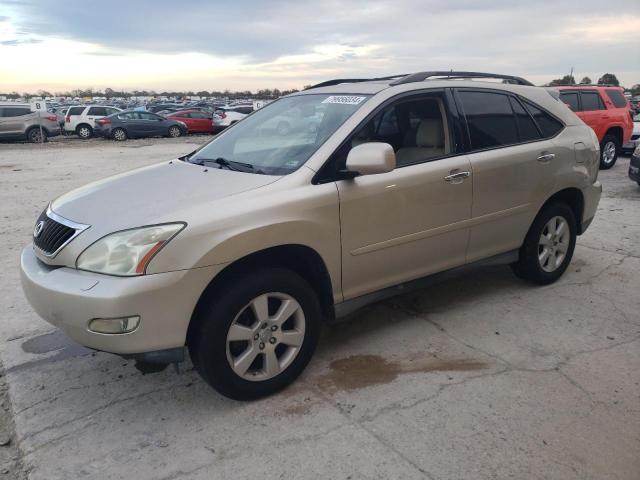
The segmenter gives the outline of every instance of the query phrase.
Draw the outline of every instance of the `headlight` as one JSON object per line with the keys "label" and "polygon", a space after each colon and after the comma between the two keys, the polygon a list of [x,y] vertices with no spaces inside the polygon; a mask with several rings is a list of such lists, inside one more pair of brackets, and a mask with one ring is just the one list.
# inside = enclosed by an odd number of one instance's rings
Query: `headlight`
{"label": "headlight", "polygon": [[151,259],[176,235],[185,227],[185,223],[173,223],[116,232],[103,237],[91,245],[81,253],[76,262],[76,267],[81,270],[85,270],[100,273],[123,276],[130,276],[143,275]]}

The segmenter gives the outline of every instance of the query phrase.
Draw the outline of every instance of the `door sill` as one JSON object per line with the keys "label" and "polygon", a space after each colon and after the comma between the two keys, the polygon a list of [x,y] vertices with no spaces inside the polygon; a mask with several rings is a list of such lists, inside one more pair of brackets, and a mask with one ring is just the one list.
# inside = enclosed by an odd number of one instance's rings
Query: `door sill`
{"label": "door sill", "polygon": [[344,317],[369,304],[383,300],[397,295],[415,291],[457,276],[465,272],[481,267],[501,265],[507,265],[516,262],[519,257],[518,249],[507,252],[473,262],[457,267],[399,284],[376,291],[344,301],[334,305],[335,319]]}

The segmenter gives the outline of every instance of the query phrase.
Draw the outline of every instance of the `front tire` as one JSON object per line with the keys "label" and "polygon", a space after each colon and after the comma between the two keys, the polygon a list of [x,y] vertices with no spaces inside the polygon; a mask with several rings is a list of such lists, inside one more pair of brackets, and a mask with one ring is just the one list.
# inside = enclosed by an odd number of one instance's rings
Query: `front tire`
{"label": "front tire", "polygon": [[224,284],[224,292],[207,297],[196,315],[194,331],[189,334],[189,348],[191,357],[197,370],[208,383],[221,394],[236,400],[251,400],[270,395],[284,388],[294,381],[310,361],[318,341],[321,313],[316,293],[305,280],[294,272],[280,268],[268,268],[243,276],[237,276]]}
{"label": "front tire", "polygon": [[612,135],[605,135],[602,141],[601,146],[600,169],[606,170],[612,168],[615,164],[617,160],[620,150],[620,146],[618,141],[616,137]]}
{"label": "front tire", "polygon": [[182,134],[182,132],[180,128],[176,126],[173,126],[169,128],[168,133],[169,137],[174,138],[180,137]]}
{"label": "front tire", "polygon": [[518,277],[535,284],[544,285],[555,282],[564,272],[570,263],[575,247],[577,235],[577,228],[575,216],[572,209],[565,203],[554,203],[543,208],[534,221],[519,252],[519,261],[511,265],[513,271]]}

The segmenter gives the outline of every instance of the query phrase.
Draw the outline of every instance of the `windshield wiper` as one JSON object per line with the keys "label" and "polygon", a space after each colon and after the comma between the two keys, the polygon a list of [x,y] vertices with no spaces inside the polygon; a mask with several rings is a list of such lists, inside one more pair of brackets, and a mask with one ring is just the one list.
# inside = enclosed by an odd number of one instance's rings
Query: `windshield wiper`
{"label": "windshield wiper", "polygon": [[229,170],[236,171],[246,172],[247,171],[253,172],[255,169],[253,165],[251,164],[234,161],[231,161],[221,157],[219,157],[215,159],[199,159],[193,163],[198,164],[196,165],[217,164],[221,168],[225,168]]}

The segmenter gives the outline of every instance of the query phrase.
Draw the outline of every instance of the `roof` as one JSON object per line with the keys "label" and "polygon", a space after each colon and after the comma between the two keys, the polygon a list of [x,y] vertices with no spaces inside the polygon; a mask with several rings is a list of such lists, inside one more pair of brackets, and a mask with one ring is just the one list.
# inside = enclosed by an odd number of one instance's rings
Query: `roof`
{"label": "roof", "polygon": [[[358,78],[328,80],[307,88],[299,94],[319,93],[323,94],[332,93],[355,94],[375,94],[387,88],[404,86],[403,90],[410,90],[414,87],[422,88],[426,85],[436,88],[450,86],[455,81],[457,86],[476,86],[480,83],[494,86],[499,85],[516,86],[527,86],[531,87],[535,85],[520,77],[480,72],[444,71],[427,71],[423,72],[368,79]],[[502,83],[495,81],[502,79]]]}

